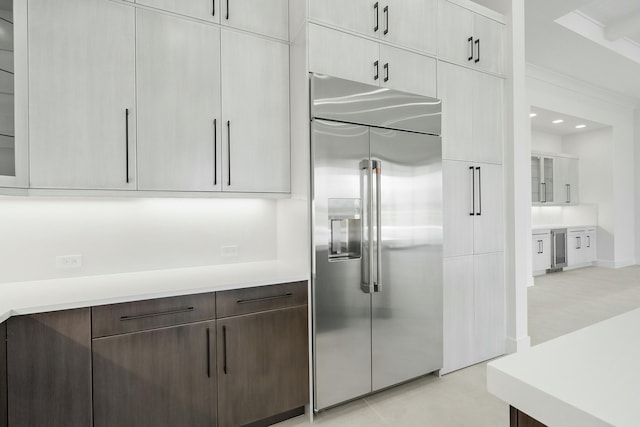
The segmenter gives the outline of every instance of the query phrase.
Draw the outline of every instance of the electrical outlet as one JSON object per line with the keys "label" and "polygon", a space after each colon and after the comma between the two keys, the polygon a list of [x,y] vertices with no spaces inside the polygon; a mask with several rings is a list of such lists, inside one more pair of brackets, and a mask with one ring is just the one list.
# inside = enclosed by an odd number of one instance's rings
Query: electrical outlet
{"label": "electrical outlet", "polygon": [[227,246],[222,246],[221,249],[221,256],[229,258],[230,257],[237,257],[238,255],[238,246],[236,245],[231,245]]}
{"label": "electrical outlet", "polygon": [[59,269],[69,269],[80,268],[82,265],[82,255],[66,255],[62,256],[56,256],[56,267]]}

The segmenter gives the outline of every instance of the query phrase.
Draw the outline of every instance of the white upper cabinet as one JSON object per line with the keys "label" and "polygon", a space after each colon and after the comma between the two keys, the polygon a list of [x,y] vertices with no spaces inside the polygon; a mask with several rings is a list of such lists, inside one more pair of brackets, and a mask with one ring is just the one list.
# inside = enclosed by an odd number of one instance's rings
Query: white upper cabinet
{"label": "white upper cabinet", "polygon": [[563,157],[555,157],[554,172],[555,170],[555,180],[553,186],[556,204],[579,204],[579,160],[575,158]]}
{"label": "white upper cabinet", "polygon": [[223,162],[222,190],[244,192],[290,192],[289,87],[289,52],[288,45],[232,31],[222,31],[222,62]]}
{"label": "white upper cabinet", "polygon": [[135,0],[135,3],[160,9],[208,21],[219,23],[221,14],[220,5],[220,0]]}
{"label": "white upper cabinet", "polygon": [[316,73],[325,74],[369,84],[434,97],[436,96],[436,60],[405,50],[378,43],[370,40],[314,24],[309,24],[309,70]]}
{"label": "white upper cabinet", "polygon": [[141,9],[137,13],[136,37],[138,113],[138,189],[143,190],[197,191],[221,190],[221,144],[220,140],[221,118],[220,73],[220,28],[147,10]]}
{"label": "white upper cabinet", "polygon": [[445,0],[440,0],[438,14],[439,18],[438,53],[439,57],[456,63],[500,74],[504,72],[504,24],[471,11],[463,7]]}
{"label": "white upper cabinet", "polygon": [[[229,26],[288,41],[288,0],[220,0],[222,13],[220,19],[221,24]],[[301,0],[291,0],[294,1],[303,1]]]}
{"label": "white upper cabinet", "polygon": [[29,0],[29,130],[31,187],[41,188],[100,189],[135,189],[136,118],[135,101],[135,23],[134,10],[131,6],[103,0]]}
{"label": "white upper cabinet", "polygon": [[440,61],[438,61],[438,96],[442,101],[442,118],[443,158],[448,159],[487,163],[502,164],[503,158],[504,123],[503,116],[503,82],[501,78],[478,72],[462,67]]}
{"label": "white upper cabinet", "polygon": [[377,38],[399,46],[431,54],[436,54],[437,0],[386,0],[381,1],[367,0],[309,0],[309,16],[313,20],[368,36]]}

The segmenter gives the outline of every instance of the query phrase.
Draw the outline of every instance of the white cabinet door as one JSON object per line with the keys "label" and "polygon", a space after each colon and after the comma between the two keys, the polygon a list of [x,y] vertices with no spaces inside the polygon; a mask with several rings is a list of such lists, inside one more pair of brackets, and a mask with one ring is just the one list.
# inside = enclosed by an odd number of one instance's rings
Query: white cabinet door
{"label": "white cabinet door", "polygon": [[29,0],[29,113],[30,175],[31,187],[38,188],[114,189],[135,189],[135,150],[136,127],[135,94],[135,25],[134,10],[131,6],[103,0]]}
{"label": "white cabinet door", "polygon": [[443,262],[443,362],[442,373],[447,373],[474,363],[474,266],[473,255],[461,257],[445,258]]}
{"label": "white cabinet door", "polygon": [[474,335],[474,351],[475,363],[502,355],[506,352],[506,291],[504,277],[504,256],[502,252],[474,256],[474,310],[475,314]]}
{"label": "white cabinet door", "polygon": [[438,61],[438,96],[442,101],[442,127],[443,149],[443,159],[473,161],[473,113],[474,109],[472,104],[474,79],[472,71],[468,69],[443,62]]}
{"label": "white cabinet door", "polygon": [[436,60],[428,57],[385,45],[380,45],[380,60],[381,68],[380,85],[398,90],[427,96],[436,97]]}
{"label": "white cabinet door", "polygon": [[[371,36],[375,36],[381,32],[382,24],[381,19],[382,7],[379,1],[371,0],[309,0],[309,15],[311,19],[366,35]],[[295,1],[306,1],[304,0],[292,0]]]}
{"label": "white cabinet door", "polygon": [[502,251],[504,246],[503,227],[504,229],[503,212],[503,168],[499,165],[474,163],[474,168],[476,192],[475,200],[476,206],[474,220],[474,253],[477,254]]}
{"label": "white cabinet door", "polygon": [[575,231],[568,231],[567,236],[567,266],[570,267],[581,265],[585,262],[585,234],[586,230],[577,230]]}
{"label": "white cabinet door", "polygon": [[550,268],[551,264],[550,251],[550,233],[544,234],[534,234],[532,237],[532,253],[533,257],[532,268],[533,272],[545,271]]}
{"label": "white cabinet door", "polygon": [[503,82],[501,78],[478,72],[471,72],[473,79],[473,96],[472,100],[473,110],[473,161],[499,164],[503,164],[503,139],[504,131],[503,108]]}
{"label": "white cabinet door", "polygon": [[138,112],[138,188],[142,190],[208,191],[221,189],[221,147],[220,134],[221,124],[220,101],[220,28],[147,10],[141,9],[137,13],[136,41]]}
{"label": "white cabinet door", "polygon": [[379,44],[375,42],[317,25],[309,24],[309,68],[311,72],[330,75],[346,79],[374,85],[378,85],[383,68],[379,61]]}
{"label": "white cabinet door", "polygon": [[471,163],[443,160],[443,256],[448,257],[474,254],[474,201],[473,197],[475,168]]}
{"label": "white cabinet door", "polygon": [[590,263],[594,263],[597,259],[597,243],[596,228],[591,228],[586,231],[585,237],[585,243],[584,241],[585,249],[585,262]]}
{"label": "white cabinet door", "polygon": [[438,56],[456,63],[472,66],[474,58],[473,51],[473,13],[462,7],[445,0],[440,0],[438,4],[438,27],[439,31],[438,38]]}
{"label": "white cabinet door", "polygon": [[473,62],[478,68],[495,73],[503,73],[504,69],[504,25],[498,22],[478,14],[474,14],[473,20],[475,57]]}
{"label": "white cabinet door", "polygon": [[288,41],[288,0],[222,0],[222,11],[220,22],[225,25]]}
{"label": "white cabinet door", "polygon": [[222,56],[223,166],[224,174],[222,178],[223,190],[243,192],[290,192],[289,91],[289,45],[232,31],[222,30]]}
{"label": "white cabinet door", "polygon": [[437,49],[437,0],[389,0],[381,3],[382,11],[380,16],[382,28],[380,34],[381,39],[385,40],[398,45],[434,55]]}
{"label": "white cabinet door", "polygon": [[221,14],[220,5],[220,0],[134,0],[138,4],[148,6],[208,21],[219,23]]}
{"label": "white cabinet door", "polygon": [[562,157],[554,157],[555,164],[554,171],[555,175],[554,190],[554,196],[557,204],[577,204],[579,201],[579,189],[578,185],[579,163],[578,159]]}

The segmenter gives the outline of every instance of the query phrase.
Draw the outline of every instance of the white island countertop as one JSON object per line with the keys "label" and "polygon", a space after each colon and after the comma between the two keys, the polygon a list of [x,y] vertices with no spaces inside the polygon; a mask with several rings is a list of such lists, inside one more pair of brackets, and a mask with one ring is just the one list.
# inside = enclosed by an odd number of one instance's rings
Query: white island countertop
{"label": "white island countertop", "polygon": [[507,356],[489,363],[487,369],[487,390],[522,412],[550,427],[640,426],[640,308],[535,346],[525,351]]}
{"label": "white island countertop", "polygon": [[303,270],[277,261],[259,262],[161,270],[33,281],[0,283],[0,323],[13,315],[28,314],[140,300],[201,293],[307,280],[310,275]]}

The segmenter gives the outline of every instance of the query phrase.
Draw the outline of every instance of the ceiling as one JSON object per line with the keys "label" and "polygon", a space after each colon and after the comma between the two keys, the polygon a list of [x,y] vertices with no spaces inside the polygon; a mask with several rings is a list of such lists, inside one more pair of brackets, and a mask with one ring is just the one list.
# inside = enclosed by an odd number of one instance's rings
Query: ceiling
{"label": "ceiling", "polygon": [[597,43],[561,25],[555,21],[572,12],[576,12],[594,22],[601,24],[601,31],[604,36],[609,26],[623,35],[611,43],[619,45],[621,40],[640,48],[640,24],[635,20],[640,19],[640,0],[525,0],[526,40],[525,57],[527,62],[567,75],[597,86],[636,98],[640,103],[640,62],[635,61],[616,52],[609,47]]}
{"label": "ceiling", "polygon": [[[573,134],[578,134],[608,127],[608,125],[587,120],[565,114],[543,109],[536,107],[531,107],[531,113],[537,115],[530,118],[531,126],[532,130],[563,136]],[[563,119],[563,123],[552,123],[553,120]],[[577,125],[586,125],[582,128],[576,128]]]}

